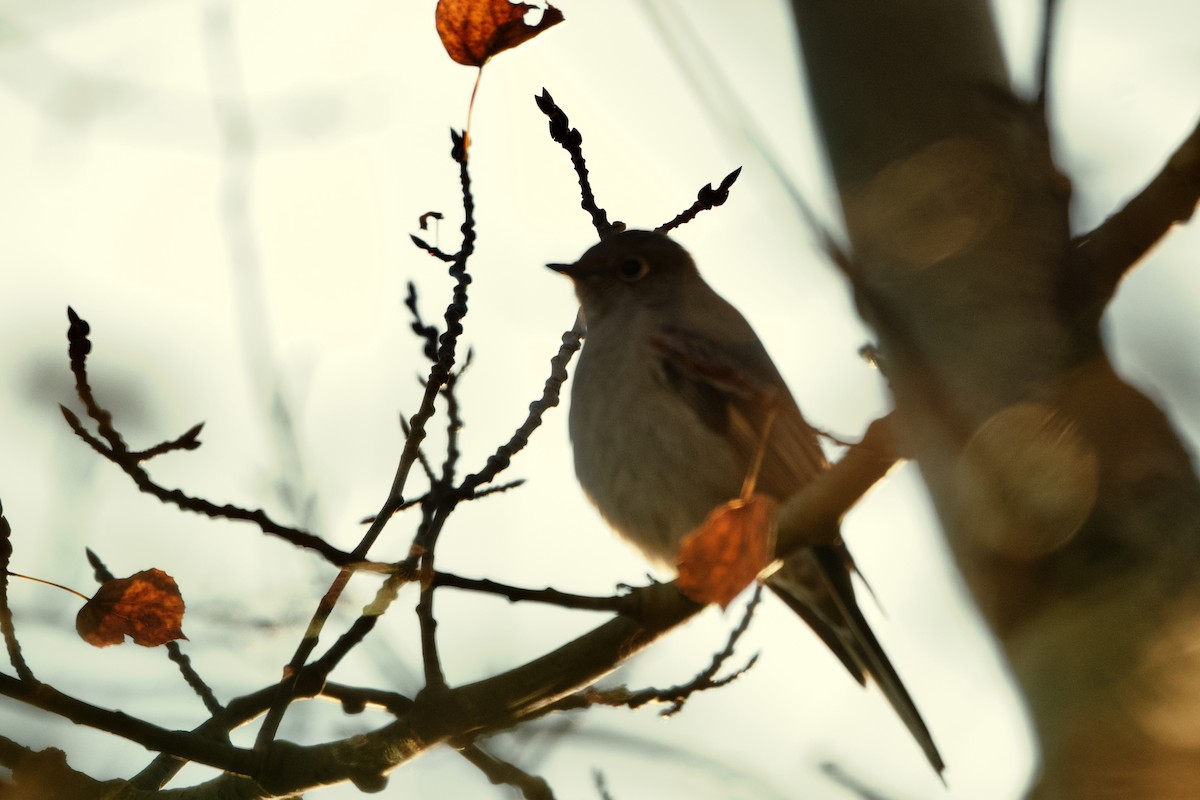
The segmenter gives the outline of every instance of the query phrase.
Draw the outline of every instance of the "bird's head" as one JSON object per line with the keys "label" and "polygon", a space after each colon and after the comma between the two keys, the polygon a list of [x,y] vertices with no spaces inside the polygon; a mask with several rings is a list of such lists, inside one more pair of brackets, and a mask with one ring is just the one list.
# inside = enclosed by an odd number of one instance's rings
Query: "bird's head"
{"label": "bird's head", "polygon": [[547,264],[549,268],[571,278],[588,324],[593,326],[601,319],[622,310],[632,312],[645,308],[661,310],[680,305],[684,290],[694,281],[700,281],[694,262],[686,250],[664,234],[643,230],[629,230],[614,235],[591,247],[576,262],[568,264]]}

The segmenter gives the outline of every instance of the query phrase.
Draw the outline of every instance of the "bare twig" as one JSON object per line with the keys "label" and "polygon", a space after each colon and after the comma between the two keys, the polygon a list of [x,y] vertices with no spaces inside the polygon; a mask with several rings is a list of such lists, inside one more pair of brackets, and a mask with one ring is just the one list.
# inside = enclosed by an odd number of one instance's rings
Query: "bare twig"
{"label": "bare twig", "polygon": [[199,448],[201,444],[197,438],[205,423],[198,423],[174,440],[165,441],[146,450],[128,453],[130,457],[140,461],[145,461],[163,454],[177,450],[193,450]]}
{"label": "bare twig", "polygon": [[478,487],[494,480],[497,474],[509,466],[512,456],[525,447],[532,432],[540,426],[545,412],[558,405],[562,385],[568,376],[566,368],[573,356],[580,348],[583,328],[581,321],[577,319],[574,328],[563,333],[559,350],[551,360],[551,373],[545,382],[542,397],[530,404],[528,417],[518,428],[508,442],[498,448],[482,470],[465,478],[459,488],[459,493],[465,497],[476,495]]}
{"label": "bare twig", "polygon": [[655,228],[656,232],[665,234],[694,219],[699,213],[722,205],[729,198],[729,190],[740,174],[742,167],[738,167],[724,178],[715,190],[710,182],[699,190],[696,201],[686,210],[670,221]]}
{"label": "bare twig", "polygon": [[598,206],[591,188],[586,163],[581,149],[582,137],[578,130],[570,127],[568,117],[555,102],[547,90],[543,88],[542,94],[534,98],[538,107],[549,119],[549,131],[552,139],[563,147],[569,154],[578,179],[581,193],[581,207],[590,214],[595,229],[600,239],[606,239],[623,226],[609,222],[606,211]]}
{"label": "bare twig", "polygon": [[545,603],[571,609],[595,611],[620,612],[626,605],[624,596],[598,597],[573,594],[551,589],[529,589],[512,586],[485,579],[471,579],[444,572],[434,572],[432,580],[434,587],[446,587],[502,596],[514,602],[524,601]]}

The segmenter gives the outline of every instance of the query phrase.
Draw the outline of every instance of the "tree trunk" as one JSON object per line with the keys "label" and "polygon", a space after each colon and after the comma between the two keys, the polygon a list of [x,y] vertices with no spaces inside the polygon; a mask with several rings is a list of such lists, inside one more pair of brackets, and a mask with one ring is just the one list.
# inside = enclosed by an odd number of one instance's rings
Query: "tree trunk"
{"label": "tree trunk", "polygon": [[1115,375],[1098,332],[1099,315],[1107,298],[1102,277],[1088,271],[1068,230],[1069,182],[1054,168],[1041,110],[1014,97],[987,3],[982,0],[910,0],[904,3],[833,0],[793,0],[812,97],[845,215],[852,254],[845,265],[861,314],[874,329],[894,399],[900,450],[917,461],[962,574],[1004,651],[1029,705],[1042,751],[1042,771],[1031,796],[1039,798],[1200,798],[1200,542],[1200,489],[1189,456],[1162,410]]}

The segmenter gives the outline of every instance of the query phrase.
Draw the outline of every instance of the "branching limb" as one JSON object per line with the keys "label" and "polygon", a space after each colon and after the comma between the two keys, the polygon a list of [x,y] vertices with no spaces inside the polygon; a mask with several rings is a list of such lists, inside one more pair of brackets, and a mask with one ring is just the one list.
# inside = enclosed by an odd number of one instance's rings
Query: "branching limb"
{"label": "branching limb", "polygon": [[1067,300],[1073,311],[1098,319],[1113,296],[1120,281],[1174,225],[1191,219],[1200,198],[1200,122],[1169,158],[1162,169],[1141,192],[1094,230],[1075,239],[1067,274]]}
{"label": "branching limb", "polygon": [[[460,228],[462,241],[448,271],[455,281],[452,299],[444,314],[445,328],[439,339],[436,361],[431,366],[420,406],[409,422],[409,430],[387,498],[352,553],[354,561],[363,561],[391,517],[404,502],[403,493],[410,472],[426,434],[426,425],[434,414],[437,396],[450,377],[456,358],[458,341],[463,330],[462,321],[467,314],[468,286],[472,282],[466,266],[475,246],[474,202],[463,134],[451,130],[452,147],[451,156],[458,165],[464,214],[464,220]],[[256,738],[256,751],[264,758],[296,688],[296,680],[318,643],[319,635],[350,579],[352,570],[344,566],[322,599],[305,634],[285,669],[276,699],[266,716]],[[376,615],[359,618],[358,633],[365,635],[375,625]],[[432,557],[432,540],[427,551]],[[431,535],[436,541],[436,528]]]}
{"label": "branching limb", "polygon": [[156,483],[143,468],[142,461],[173,449],[193,449],[199,445],[197,438],[201,426],[195,426],[176,439],[143,451],[131,451],[113,424],[112,415],[97,402],[87,376],[86,360],[92,346],[88,336],[90,328],[89,324],[69,308],[68,315],[70,322],[68,333],[70,365],[76,381],[76,392],[88,414],[97,424],[100,437],[93,436],[76,415],[64,406],[59,406],[65,419],[76,435],[100,455],[115,464],[131,478],[140,491],[181,509],[213,518],[252,523],[264,533],[280,538],[296,546],[313,550],[335,565],[342,565],[355,560],[348,554],[309,532],[276,523],[262,509],[250,510],[229,504],[219,505],[206,500],[188,495],[177,489],[168,489]]}

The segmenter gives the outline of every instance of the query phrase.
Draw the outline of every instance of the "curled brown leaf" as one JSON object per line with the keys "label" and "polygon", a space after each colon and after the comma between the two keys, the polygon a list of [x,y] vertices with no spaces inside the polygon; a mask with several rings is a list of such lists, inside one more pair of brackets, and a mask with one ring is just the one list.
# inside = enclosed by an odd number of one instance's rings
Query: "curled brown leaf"
{"label": "curled brown leaf", "polygon": [[548,3],[539,21],[531,26],[523,21],[527,13],[538,7],[525,3],[513,3],[508,0],[439,0],[435,15],[437,31],[446,50],[453,60],[464,65],[480,67],[495,54],[519,45],[562,21],[564,17],[561,11]]}
{"label": "curled brown leaf", "polygon": [[162,571],[154,568],[138,572],[127,578],[107,580],[78,612],[76,622],[77,631],[84,640],[98,648],[121,643],[128,634],[138,645],[153,647],[178,639],[186,639],[181,628],[185,605],[174,578]]}

